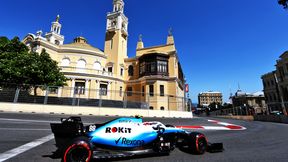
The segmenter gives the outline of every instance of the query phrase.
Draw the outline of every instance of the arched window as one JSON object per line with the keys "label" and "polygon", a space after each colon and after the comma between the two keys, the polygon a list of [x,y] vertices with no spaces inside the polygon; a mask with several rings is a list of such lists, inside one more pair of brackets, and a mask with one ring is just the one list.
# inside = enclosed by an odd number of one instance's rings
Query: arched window
{"label": "arched window", "polygon": [[97,62],[94,63],[93,68],[96,70],[102,70],[101,63],[97,61]]}
{"label": "arched window", "polygon": [[160,110],[164,110],[166,109],[162,106],[161,108],[160,106]]}
{"label": "arched window", "polygon": [[86,66],[86,61],[83,59],[81,59],[77,61],[77,68],[85,68]]}
{"label": "arched window", "polygon": [[134,70],[133,66],[131,64],[128,69],[128,72],[129,76],[133,76]]}
{"label": "arched window", "polygon": [[55,40],[55,44],[58,45],[60,45],[60,41],[59,40]]}
{"label": "arched window", "polygon": [[155,108],[152,106],[150,106],[149,109],[152,110]]}
{"label": "arched window", "polygon": [[69,66],[70,64],[70,59],[68,58],[63,58],[61,62],[61,66]]}

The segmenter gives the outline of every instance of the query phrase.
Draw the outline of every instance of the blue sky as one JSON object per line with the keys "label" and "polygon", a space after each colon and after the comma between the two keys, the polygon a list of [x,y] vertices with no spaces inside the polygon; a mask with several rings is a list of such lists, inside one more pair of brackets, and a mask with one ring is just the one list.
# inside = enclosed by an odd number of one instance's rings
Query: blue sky
{"label": "blue sky", "polygon": [[[224,102],[228,100],[230,89],[234,94],[238,87],[238,83],[243,91],[250,92],[258,91],[263,89],[261,75],[274,70],[274,66],[278,58],[284,51],[288,49],[288,40],[286,39],[288,35],[288,12],[283,9],[277,4],[277,0],[243,0],[239,1],[223,0],[130,0],[124,0],[126,4],[125,7],[125,13],[129,20],[129,29],[128,52],[129,57],[135,56],[135,51],[138,35],[142,33],[145,46],[164,44],[166,40],[168,29],[172,27],[178,53],[187,80],[190,86],[190,97],[192,97],[193,102],[197,102],[197,96],[199,92],[211,90],[223,92],[224,97]],[[69,43],[77,36],[81,35],[87,38],[89,43],[101,49],[104,47],[104,41],[106,21],[106,13],[112,11],[112,0],[51,0],[47,1],[31,0],[29,2],[17,0],[2,0],[0,7],[0,34],[9,37],[18,36],[22,39],[28,33],[33,33],[41,29],[44,33],[49,31],[51,22],[55,20],[56,15],[60,14],[61,17],[60,22],[63,24],[62,33],[65,37],[65,43]]]}

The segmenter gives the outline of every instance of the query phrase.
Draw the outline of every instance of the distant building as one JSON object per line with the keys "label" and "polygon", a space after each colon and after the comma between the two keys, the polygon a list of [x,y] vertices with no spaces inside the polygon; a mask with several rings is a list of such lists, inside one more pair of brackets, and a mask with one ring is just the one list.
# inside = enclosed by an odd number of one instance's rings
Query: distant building
{"label": "distant building", "polygon": [[231,97],[233,106],[251,110],[256,113],[265,113],[267,109],[265,101],[265,97],[263,92],[261,91],[253,93],[247,93],[243,92],[240,90],[238,90],[235,94],[235,95]]}
{"label": "distant building", "polygon": [[262,79],[264,91],[266,97],[266,101],[270,112],[277,111],[283,111],[284,115],[287,111],[288,103],[288,50],[281,55],[279,60],[277,60],[276,65],[276,70],[273,71],[269,73],[262,75],[261,79]]}
{"label": "distant building", "polygon": [[208,107],[210,104],[216,102],[214,103],[218,103],[222,104],[223,103],[222,94],[221,92],[217,92],[209,91],[207,92],[202,92],[198,94],[198,102],[199,106]]}
{"label": "distant building", "polygon": [[270,112],[274,111],[278,111],[280,110],[282,111],[281,105],[281,101],[280,96],[278,85],[276,78],[276,71],[272,71],[272,72],[265,74],[261,77],[263,83],[265,99],[266,102]]}

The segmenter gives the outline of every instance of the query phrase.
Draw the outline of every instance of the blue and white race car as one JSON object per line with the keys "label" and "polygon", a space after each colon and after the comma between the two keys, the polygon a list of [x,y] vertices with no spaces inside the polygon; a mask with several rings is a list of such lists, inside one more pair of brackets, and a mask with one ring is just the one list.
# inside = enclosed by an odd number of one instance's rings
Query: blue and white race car
{"label": "blue and white race car", "polygon": [[141,118],[137,117],[133,118],[118,118],[102,124],[93,124],[85,126],[83,124],[80,117],[72,117],[65,119],[61,119],[61,123],[51,123],[51,129],[54,134],[57,147],[63,162],[88,162],[97,159],[113,159],[124,158],[142,155],[159,154],[168,154],[177,147],[181,150],[193,154],[202,154],[206,151],[213,152],[219,152],[223,150],[223,143],[216,143],[212,144],[208,142],[206,138],[203,134],[196,132],[189,132],[185,130],[177,128],[171,125],[165,125],[160,122],[155,121],[147,122],[143,122]]}

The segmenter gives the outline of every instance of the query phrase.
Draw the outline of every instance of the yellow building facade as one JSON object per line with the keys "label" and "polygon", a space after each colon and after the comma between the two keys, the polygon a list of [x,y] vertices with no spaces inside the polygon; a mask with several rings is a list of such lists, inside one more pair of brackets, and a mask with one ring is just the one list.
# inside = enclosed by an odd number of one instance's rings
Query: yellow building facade
{"label": "yellow building facade", "polygon": [[[90,45],[84,37],[78,37],[74,39],[73,43],[68,44],[64,44],[64,36],[60,34],[62,26],[60,22],[60,17],[58,16],[51,26],[51,31],[43,36],[41,30],[34,34],[28,34],[23,41],[31,50],[40,53],[44,49],[50,54],[51,58],[57,61],[61,70],[68,79],[66,87],[57,87],[55,91],[49,92],[51,96],[62,97],[76,97],[91,99],[99,99],[115,101],[125,101],[144,103],[144,107],[156,110],[170,110],[185,111],[184,76],[174,42],[173,34],[169,32],[166,44],[152,47],[144,47],[144,43],[141,35],[137,44],[136,56],[132,58],[128,58],[127,52],[128,30],[128,19],[124,14],[124,4],[123,0],[113,0],[113,11],[107,14],[105,43],[103,51]],[[43,94],[48,92],[42,91]]]}

